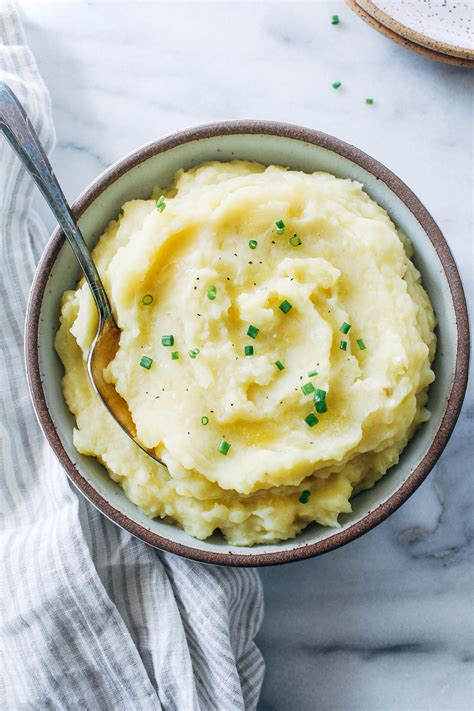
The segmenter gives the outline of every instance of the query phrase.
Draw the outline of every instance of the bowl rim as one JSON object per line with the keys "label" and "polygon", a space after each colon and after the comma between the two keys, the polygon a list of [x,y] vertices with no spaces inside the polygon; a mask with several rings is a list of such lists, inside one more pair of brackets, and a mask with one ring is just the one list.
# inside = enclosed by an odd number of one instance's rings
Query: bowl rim
{"label": "bowl rim", "polygon": [[305,559],[326,553],[356,539],[382,522],[413,494],[427,476],[445,448],[460,413],[467,385],[470,341],[467,306],[461,279],[449,247],[439,228],[428,211],[406,184],[385,166],[354,146],[323,132],[286,123],[262,120],[237,120],[211,123],[188,128],[150,142],[133,151],[104,171],[86,188],[71,206],[77,220],[106,188],[135,166],[160,153],[192,141],[224,135],[249,134],[262,134],[298,140],[325,148],[355,163],[383,182],[408,208],[428,236],[441,262],[450,290],[456,317],[457,342],[455,372],[447,401],[446,409],[428,450],[400,487],[385,501],[369,512],[360,520],[325,539],[283,551],[243,554],[203,550],[173,541],[150,530],[119,511],[84,478],[64,449],[47,406],[39,368],[38,336],[41,308],[51,269],[66,238],[58,225],[53,232],[39,262],[30,291],[25,324],[25,355],[27,375],[31,398],[41,428],[53,451],[72,482],[95,507],[116,524],[152,546],[193,560],[210,564],[249,567],[281,564]]}

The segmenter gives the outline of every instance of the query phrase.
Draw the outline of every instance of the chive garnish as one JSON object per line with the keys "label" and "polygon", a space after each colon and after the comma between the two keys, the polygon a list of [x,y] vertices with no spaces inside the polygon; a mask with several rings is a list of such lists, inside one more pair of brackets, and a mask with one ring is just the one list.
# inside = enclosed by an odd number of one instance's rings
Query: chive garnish
{"label": "chive garnish", "polygon": [[215,300],[216,298],[217,293],[217,289],[215,285],[210,285],[207,290],[207,296],[209,300]]}
{"label": "chive garnish", "polygon": [[308,377],[314,377],[318,375],[318,371],[314,370],[312,370],[307,373]]}
{"label": "chive garnish", "polygon": [[315,401],[315,408],[317,413],[320,414],[326,413],[328,409],[325,401]]}
{"label": "chive garnish", "polygon": [[340,349],[344,351],[348,350],[347,349],[347,341],[343,340],[341,340],[339,346]]}
{"label": "chive garnish", "polygon": [[163,347],[164,346],[173,346],[174,344],[174,336],[172,335],[163,335],[161,339]]}
{"label": "chive garnish", "polygon": [[357,341],[356,342],[359,347],[360,350],[365,350],[366,348],[366,347],[362,339],[357,339]]}
{"label": "chive garnish", "polygon": [[302,244],[302,242],[298,235],[296,235],[296,234],[289,238],[289,244],[292,246],[298,246]]}
{"label": "chive garnish", "polygon": [[163,212],[166,207],[166,204],[164,196],[162,195],[156,202],[156,209],[161,213]]}
{"label": "chive garnish", "polygon": [[337,81],[332,83],[332,88],[337,89],[341,87],[341,82],[339,81]]}
{"label": "chive garnish", "polygon": [[195,359],[200,352],[199,348],[195,348],[188,351],[189,356],[193,359]]}
{"label": "chive garnish", "polygon": [[281,363],[282,362],[278,360],[275,362],[275,366],[281,371],[285,369],[285,366]]}
{"label": "chive garnish", "polygon": [[283,220],[281,219],[277,221],[276,220],[275,225],[276,231],[278,235],[283,235],[285,231],[285,224]]}
{"label": "chive garnish", "polygon": [[179,358],[179,352],[175,351],[171,353],[171,359],[174,360],[178,360]]}
{"label": "chive garnish", "polygon": [[230,442],[229,444],[224,438],[220,443],[218,447],[218,451],[226,457],[231,446]]}
{"label": "chive garnish", "polygon": [[146,306],[150,305],[153,302],[154,298],[151,294],[145,294],[142,298],[142,304]]}
{"label": "chive garnish", "polygon": [[319,388],[315,390],[314,395],[314,401],[317,402],[324,402],[326,399],[326,391],[323,390]]}
{"label": "chive garnish", "polygon": [[150,358],[146,356],[142,356],[139,363],[141,367],[142,367],[149,370],[150,369],[153,362],[153,359]]}
{"label": "chive garnish", "polygon": [[303,393],[305,396],[310,394],[315,391],[315,389],[312,383],[310,382],[307,383],[301,386],[301,389]]}
{"label": "chive garnish", "polygon": [[246,345],[244,348],[244,352],[245,356],[250,356],[254,355],[254,349],[253,345]]}
{"label": "chive garnish", "polygon": [[350,330],[351,329],[351,325],[349,323],[345,322],[344,321],[339,330],[339,331],[343,333],[343,334],[347,334]]}
{"label": "chive garnish", "polygon": [[258,244],[256,240],[252,239],[248,241],[248,244],[249,248],[255,250]]}
{"label": "chive garnish", "polygon": [[201,424],[205,426],[206,425],[209,423],[209,418],[207,416],[203,416],[201,419]]}
{"label": "chive garnish", "polygon": [[309,413],[304,419],[307,424],[311,427],[313,427],[319,422],[318,418],[313,414],[315,413]]}
{"label": "chive garnish", "polygon": [[279,308],[282,312],[286,314],[291,310],[292,306],[292,304],[286,300],[284,300],[279,306]]}
{"label": "chive garnish", "polygon": [[252,325],[250,325],[247,331],[247,335],[252,338],[255,339],[259,332],[259,329],[256,327]]}
{"label": "chive garnish", "polygon": [[369,105],[373,105],[374,103],[374,99],[372,98],[366,98],[365,101],[366,104]]}
{"label": "chive garnish", "polygon": [[308,490],[303,490],[299,498],[299,502],[302,504],[307,504],[311,494],[312,493]]}
{"label": "chive garnish", "polygon": [[331,24],[335,25],[339,24],[339,16],[337,15],[332,15],[331,20]]}

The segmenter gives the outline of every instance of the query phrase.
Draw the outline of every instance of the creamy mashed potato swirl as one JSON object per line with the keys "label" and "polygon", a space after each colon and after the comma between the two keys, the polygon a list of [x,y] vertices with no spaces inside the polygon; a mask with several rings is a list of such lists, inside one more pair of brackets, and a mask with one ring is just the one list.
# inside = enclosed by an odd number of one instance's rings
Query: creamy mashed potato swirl
{"label": "creamy mashed potato swirl", "polygon": [[[142,443],[155,451],[166,467],[146,455],[125,435],[95,395],[86,375],[86,359],[96,330],[97,312],[86,283],[64,294],[56,347],[65,367],[63,389],[68,406],[76,419],[74,442],[79,451],[98,458],[131,499],[150,516],[168,517],[202,540],[219,528],[230,543],[248,545],[291,538],[311,522],[337,527],[339,514],[351,511],[350,496],[372,485],[394,464],[418,425],[428,419],[427,389],[434,377],[430,366],[436,346],[433,311],[411,258],[411,245],[397,230],[384,210],[365,194],[360,184],[321,172],[312,174],[238,161],[231,163],[210,163],[177,175],[173,186],[165,194],[165,210],[157,210],[154,199],[126,202],[119,218],[108,226],[93,253],[121,332],[119,351],[105,374],[127,402]],[[143,355],[152,360],[149,369],[140,365]],[[173,336],[173,345],[163,345],[162,336]],[[325,403],[316,409],[315,390]],[[283,235],[274,224],[281,219],[285,226]]]}

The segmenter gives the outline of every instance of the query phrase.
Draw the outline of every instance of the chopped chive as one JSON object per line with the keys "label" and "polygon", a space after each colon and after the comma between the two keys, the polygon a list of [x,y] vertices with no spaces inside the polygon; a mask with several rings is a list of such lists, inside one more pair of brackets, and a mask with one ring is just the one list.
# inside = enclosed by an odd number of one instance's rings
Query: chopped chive
{"label": "chopped chive", "polygon": [[245,356],[250,356],[254,355],[254,349],[253,345],[246,345],[244,348],[244,352]]}
{"label": "chopped chive", "polygon": [[207,290],[207,296],[209,300],[215,300],[216,298],[217,293],[217,289],[215,285],[210,285]]}
{"label": "chopped chive", "polygon": [[161,213],[163,212],[166,207],[166,204],[164,196],[162,195],[156,202],[156,209]]}
{"label": "chopped chive", "polygon": [[209,418],[207,416],[203,416],[201,419],[201,424],[205,426],[206,425],[209,423]]}
{"label": "chopped chive", "polygon": [[314,395],[314,401],[317,402],[325,402],[327,392],[321,389],[316,389]]}
{"label": "chopped chive", "polygon": [[188,351],[189,356],[193,359],[195,359],[200,352],[199,348],[195,348]]}
{"label": "chopped chive", "polygon": [[276,231],[278,235],[283,235],[285,232],[285,224],[283,220],[281,219],[277,221],[276,220],[275,225]]}
{"label": "chopped chive", "polygon": [[175,351],[171,353],[171,359],[174,360],[178,360],[179,358],[179,352]]}
{"label": "chopped chive", "polygon": [[152,364],[153,364],[153,359],[150,358],[146,356],[142,356],[139,363],[141,367],[142,367],[149,370],[150,369]]}
{"label": "chopped chive", "polygon": [[289,244],[292,246],[298,246],[302,244],[302,242],[298,235],[295,234],[289,238]]}
{"label": "chopped chive", "polygon": [[309,413],[304,419],[307,424],[311,427],[313,427],[319,422],[318,418],[313,414],[315,413]]}
{"label": "chopped chive", "polygon": [[173,346],[174,344],[174,336],[172,335],[163,335],[161,339],[163,347],[164,346]]}
{"label": "chopped chive", "polygon": [[366,98],[365,101],[366,104],[369,105],[373,105],[374,103],[374,99],[372,98]]}
{"label": "chopped chive", "polygon": [[281,371],[285,369],[285,366],[281,363],[282,362],[278,360],[275,362],[275,366]]}
{"label": "chopped chive", "polygon": [[318,371],[314,370],[312,370],[307,373],[308,377],[314,377],[318,375]]}
{"label": "chopped chive", "polygon": [[347,349],[347,341],[343,340],[341,340],[339,346],[340,349],[344,351],[348,350]]}
{"label": "chopped chive", "polygon": [[151,294],[145,294],[142,298],[142,304],[146,306],[150,305],[153,302],[154,298]]}
{"label": "chopped chive", "polygon": [[286,314],[291,310],[292,306],[292,304],[286,300],[284,300],[279,306],[279,308],[282,312]]}
{"label": "chopped chive", "polygon": [[357,339],[357,341],[356,342],[359,347],[360,350],[365,350],[366,348],[366,347],[362,339]]}
{"label": "chopped chive", "polygon": [[337,89],[341,87],[341,82],[339,81],[337,81],[332,83],[332,88]]}
{"label": "chopped chive", "polygon": [[339,330],[339,331],[343,333],[343,334],[347,334],[350,330],[351,329],[351,325],[349,323],[345,322],[344,321]]}
{"label": "chopped chive", "polygon": [[331,24],[335,25],[339,24],[339,16],[337,15],[332,15],[331,20]]}
{"label": "chopped chive", "polygon": [[227,441],[223,439],[220,443],[218,447],[218,451],[225,456],[227,456],[228,452],[231,447],[231,444],[227,442]]}
{"label": "chopped chive", "polygon": [[310,382],[307,383],[301,386],[301,389],[303,393],[305,396],[310,394],[315,391],[315,389],[312,383]]}
{"label": "chopped chive", "polygon": [[247,335],[252,338],[255,339],[259,332],[259,329],[256,327],[252,325],[250,325],[247,331]]}
{"label": "chopped chive", "polygon": [[248,244],[249,248],[253,250],[256,249],[256,248],[258,244],[256,240],[252,239],[248,241]]}
{"label": "chopped chive", "polygon": [[311,494],[312,493],[308,490],[303,490],[299,498],[299,502],[302,504],[307,504]]}
{"label": "chopped chive", "polygon": [[328,409],[325,401],[315,401],[315,408],[317,413],[320,414],[326,413]]}

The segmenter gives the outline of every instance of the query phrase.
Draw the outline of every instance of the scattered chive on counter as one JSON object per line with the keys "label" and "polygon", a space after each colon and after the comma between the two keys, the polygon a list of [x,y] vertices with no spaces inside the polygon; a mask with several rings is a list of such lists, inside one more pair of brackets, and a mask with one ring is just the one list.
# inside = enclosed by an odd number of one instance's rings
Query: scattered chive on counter
{"label": "scattered chive on counter", "polygon": [[171,353],[171,359],[174,360],[178,360],[179,358],[179,352],[175,351]]}
{"label": "scattered chive on counter", "polygon": [[366,347],[362,339],[357,339],[356,342],[359,347],[360,350],[365,350],[366,348]]}
{"label": "scattered chive on counter", "polygon": [[206,425],[209,423],[209,418],[206,416],[202,416],[201,419],[201,424],[205,426]]}
{"label": "scattered chive on counter", "polygon": [[316,370],[312,370],[308,372],[307,376],[310,377],[314,377],[318,375],[318,371]]}
{"label": "scattered chive on counter", "polygon": [[207,296],[209,300],[215,300],[216,298],[217,293],[217,289],[215,285],[210,285],[207,290]]}
{"label": "scattered chive on counter", "polygon": [[309,413],[304,419],[308,426],[313,427],[319,422],[318,418],[313,414],[315,413]]}
{"label": "scattered chive on counter", "polygon": [[249,248],[254,250],[255,248],[256,250],[257,244],[258,244],[256,240],[252,239],[248,241],[248,244]]}
{"label": "scattered chive on counter", "polygon": [[162,345],[167,347],[175,345],[174,344],[174,336],[172,335],[165,335],[161,337]]}
{"label": "scattered chive on counter", "polygon": [[253,356],[254,354],[254,349],[253,345],[246,345],[244,348],[244,352],[245,356]]}
{"label": "scattered chive on counter", "polygon": [[307,504],[311,494],[312,493],[308,490],[303,490],[299,498],[299,502],[302,504]]}
{"label": "scattered chive on counter", "polygon": [[344,334],[347,334],[351,328],[351,326],[349,323],[345,322],[344,321],[339,330],[339,331]]}
{"label": "scattered chive on counter", "polygon": [[282,219],[275,221],[275,225],[276,231],[278,235],[283,235],[285,232],[285,224],[283,220]]}
{"label": "scattered chive on counter", "polygon": [[333,89],[337,89],[341,87],[341,83],[340,81],[337,81],[333,82],[332,85],[331,85]]}
{"label": "scattered chive on counter", "polygon": [[374,99],[372,98],[366,98],[365,101],[366,104],[369,105],[373,105],[374,103]]}
{"label": "scattered chive on counter", "polygon": [[153,359],[146,356],[142,356],[139,363],[140,366],[148,370],[150,369],[152,364],[153,364]]}
{"label": "scattered chive on counter", "polygon": [[279,371],[281,371],[285,369],[285,366],[280,362],[282,361],[277,360],[275,363],[275,365]]}
{"label": "scattered chive on counter", "polygon": [[259,332],[259,329],[256,327],[252,325],[251,324],[248,328],[247,333],[248,336],[254,339],[255,339]]}
{"label": "scattered chive on counter", "polygon": [[344,351],[348,350],[347,349],[347,341],[343,340],[341,340],[339,346],[340,349]]}
{"label": "scattered chive on counter", "polygon": [[284,300],[279,306],[279,308],[282,312],[286,314],[291,310],[292,306],[292,304],[286,300]]}
{"label": "scattered chive on counter", "polygon": [[148,306],[149,305],[153,302],[154,298],[151,294],[145,294],[142,298],[142,303],[144,306]]}
{"label": "scattered chive on counter", "polygon": [[331,24],[335,25],[339,24],[339,16],[337,15],[332,15],[331,20]]}
{"label": "scattered chive on counter", "polygon": [[188,352],[189,356],[193,359],[195,359],[200,352],[199,348],[193,348],[195,349],[190,349]]}
{"label": "scattered chive on counter", "polygon": [[228,452],[231,447],[231,445],[232,444],[228,443],[224,438],[220,443],[218,447],[218,451],[225,456],[227,456]]}
{"label": "scattered chive on counter", "polygon": [[311,382],[308,382],[301,386],[302,391],[305,396],[310,394],[314,392],[316,390]]}
{"label": "scattered chive on counter", "polygon": [[289,238],[289,244],[292,246],[298,246],[302,244],[302,242],[298,235],[296,235],[296,234]]}
{"label": "scattered chive on counter", "polygon": [[157,200],[155,205],[157,210],[161,213],[165,210],[166,206],[166,204],[164,196],[163,195]]}

